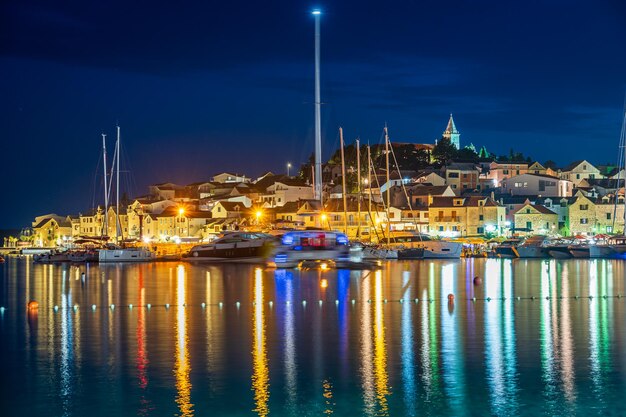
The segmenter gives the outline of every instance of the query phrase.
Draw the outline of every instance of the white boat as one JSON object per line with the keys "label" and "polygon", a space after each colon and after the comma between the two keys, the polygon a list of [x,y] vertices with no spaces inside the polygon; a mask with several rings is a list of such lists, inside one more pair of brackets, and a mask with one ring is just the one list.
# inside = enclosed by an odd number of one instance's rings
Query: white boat
{"label": "white boat", "polygon": [[276,242],[276,238],[270,234],[247,232],[230,232],[210,243],[194,246],[185,257],[187,261],[196,262],[233,262],[256,263],[262,263],[271,256]]}
{"label": "white boat", "polygon": [[116,248],[100,249],[98,252],[98,260],[100,263],[115,262],[143,262],[155,260],[156,254],[148,249],[139,247],[132,247],[130,248]]}
{"label": "white boat", "polygon": [[430,236],[422,234],[412,234],[407,234],[392,236],[390,240],[384,239],[384,244],[397,250],[398,259],[457,259],[461,257],[463,245],[459,242],[455,242],[440,240],[433,240]]}
{"label": "white boat", "polygon": [[599,258],[622,259],[626,259],[626,236],[614,236],[607,239],[607,243],[605,244],[590,245],[589,250],[590,258]]}
{"label": "white boat", "polygon": [[282,238],[281,244],[277,249],[273,260],[277,268],[289,268],[296,267],[304,262],[332,262],[337,266],[344,264],[357,263],[362,261],[363,257],[363,247],[359,245],[350,245],[346,234],[331,231],[317,230],[307,230],[305,231],[297,231],[286,233]]}

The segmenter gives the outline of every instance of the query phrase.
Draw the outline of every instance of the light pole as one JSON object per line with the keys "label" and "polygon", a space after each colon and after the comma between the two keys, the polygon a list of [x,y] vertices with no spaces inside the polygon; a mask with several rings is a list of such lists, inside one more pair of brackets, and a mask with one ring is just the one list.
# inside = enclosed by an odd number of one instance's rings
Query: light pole
{"label": "light pole", "polygon": [[290,172],[291,164],[289,161],[287,164],[287,174],[288,178],[290,176]]}
{"label": "light pole", "polygon": [[182,227],[180,224],[183,220],[183,216],[185,212],[185,209],[181,207],[180,209],[179,207],[179,235],[182,235]]}
{"label": "light pole", "polygon": [[321,109],[320,86],[320,23],[321,11],[317,9],[312,11],[312,13],[315,19],[315,165],[314,169],[315,185],[315,199],[321,202],[322,200],[322,192],[321,147]]}

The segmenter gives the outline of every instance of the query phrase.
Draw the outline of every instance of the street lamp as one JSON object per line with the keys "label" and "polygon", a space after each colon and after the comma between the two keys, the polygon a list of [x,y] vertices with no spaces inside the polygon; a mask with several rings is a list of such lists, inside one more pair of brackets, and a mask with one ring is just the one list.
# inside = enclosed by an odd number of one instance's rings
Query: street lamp
{"label": "street lamp", "polygon": [[290,174],[290,170],[291,166],[292,166],[290,162],[288,162],[287,165],[287,175],[289,178]]}
{"label": "street lamp", "polygon": [[180,222],[182,222],[183,216],[185,212],[185,209],[181,207],[178,211],[179,215],[179,235],[182,235],[182,226],[180,226]]}

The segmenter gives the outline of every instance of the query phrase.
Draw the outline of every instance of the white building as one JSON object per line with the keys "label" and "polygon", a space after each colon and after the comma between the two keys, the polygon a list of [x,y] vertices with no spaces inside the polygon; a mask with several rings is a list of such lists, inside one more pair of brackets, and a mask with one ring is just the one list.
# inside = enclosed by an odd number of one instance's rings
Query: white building
{"label": "white building", "polygon": [[502,180],[501,187],[503,193],[507,193],[511,195],[551,197],[567,197],[572,196],[573,185],[571,181],[550,176],[538,174],[523,174]]}

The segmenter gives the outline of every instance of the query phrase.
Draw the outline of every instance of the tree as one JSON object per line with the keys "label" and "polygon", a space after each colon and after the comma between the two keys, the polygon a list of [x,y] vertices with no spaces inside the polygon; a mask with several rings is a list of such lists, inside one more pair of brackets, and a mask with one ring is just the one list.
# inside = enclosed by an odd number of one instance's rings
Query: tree
{"label": "tree", "polygon": [[477,163],[479,159],[479,157],[477,153],[473,150],[470,148],[466,147],[457,151],[455,156],[454,159],[457,160],[465,162],[470,162]]}
{"label": "tree", "polygon": [[442,165],[451,160],[455,158],[458,152],[456,148],[450,141],[448,138],[441,138],[437,143],[434,148],[432,152],[433,159],[439,164]]}

